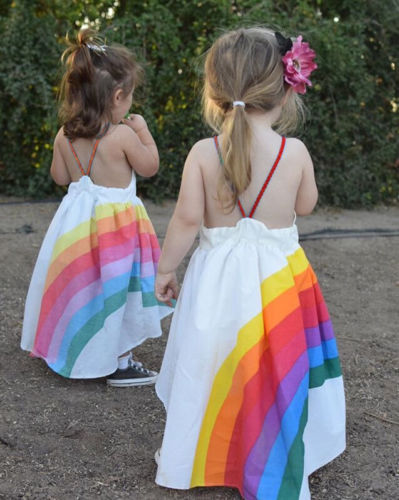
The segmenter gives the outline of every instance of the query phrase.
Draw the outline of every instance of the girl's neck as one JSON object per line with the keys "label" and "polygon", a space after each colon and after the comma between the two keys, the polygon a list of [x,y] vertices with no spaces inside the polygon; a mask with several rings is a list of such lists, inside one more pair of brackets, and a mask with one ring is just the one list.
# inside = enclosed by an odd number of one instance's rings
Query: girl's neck
{"label": "girl's neck", "polygon": [[101,128],[98,134],[98,137],[102,137],[105,136],[110,129],[112,125],[113,124],[109,121],[104,121],[106,122],[102,122]]}
{"label": "girl's neck", "polygon": [[277,106],[269,111],[264,111],[252,110],[248,111],[248,120],[252,127],[256,129],[258,128],[267,129],[272,129],[272,125],[277,121],[281,113],[281,106]]}

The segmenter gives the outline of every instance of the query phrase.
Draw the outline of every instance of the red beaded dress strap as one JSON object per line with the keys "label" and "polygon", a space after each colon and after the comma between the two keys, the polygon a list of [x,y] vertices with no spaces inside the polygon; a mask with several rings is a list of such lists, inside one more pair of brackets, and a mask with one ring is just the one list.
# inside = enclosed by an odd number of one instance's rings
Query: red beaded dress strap
{"label": "red beaded dress strap", "polygon": [[242,216],[245,218],[247,217],[240,200],[238,199],[237,201],[238,207],[240,211]]}
{"label": "red beaded dress strap", "polygon": [[286,141],[286,139],[283,135],[281,142],[281,145],[276,159],[263,185],[260,191],[250,212],[248,216],[250,218],[252,218],[264,193],[275,171],[282,156],[284,149]]}

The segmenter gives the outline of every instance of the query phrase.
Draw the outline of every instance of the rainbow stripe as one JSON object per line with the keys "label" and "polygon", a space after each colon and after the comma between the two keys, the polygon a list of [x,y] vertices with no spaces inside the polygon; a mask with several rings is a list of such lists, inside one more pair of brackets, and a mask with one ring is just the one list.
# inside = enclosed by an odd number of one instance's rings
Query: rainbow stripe
{"label": "rainbow stripe", "polygon": [[44,358],[53,370],[66,377],[70,376],[77,358],[89,341],[102,329],[107,318],[125,304],[129,292],[141,292],[143,308],[158,305],[153,292],[157,264],[160,254],[160,249],[153,227],[143,206],[126,203],[109,203],[96,206],[93,217],[81,223],[58,238],[54,246],[51,260],[49,264],[32,354]]}
{"label": "rainbow stripe", "polygon": [[307,419],[307,401],[309,389],[321,386],[326,379],[341,376],[341,370],[331,321],[315,275],[303,251],[300,247],[296,252],[288,257],[288,265],[263,281],[261,287],[263,310],[239,331],[236,344],[216,374],[198,440],[192,472],[191,487],[224,485],[236,487],[246,499],[298,499],[304,472],[304,451],[303,434]]}

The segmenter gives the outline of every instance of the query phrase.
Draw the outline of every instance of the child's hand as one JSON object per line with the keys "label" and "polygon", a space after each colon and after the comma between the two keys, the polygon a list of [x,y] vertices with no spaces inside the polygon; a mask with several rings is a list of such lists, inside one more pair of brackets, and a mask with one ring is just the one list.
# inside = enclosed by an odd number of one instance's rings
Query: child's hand
{"label": "child's hand", "polygon": [[158,272],[155,283],[155,294],[158,301],[166,303],[167,305],[172,306],[171,299],[177,299],[179,293],[177,279],[175,272],[167,273],[162,273]]}
{"label": "child's hand", "polygon": [[130,114],[128,117],[123,119],[123,123],[133,129],[136,133],[140,132],[140,130],[144,129],[148,129],[147,124],[143,116],[138,114]]}

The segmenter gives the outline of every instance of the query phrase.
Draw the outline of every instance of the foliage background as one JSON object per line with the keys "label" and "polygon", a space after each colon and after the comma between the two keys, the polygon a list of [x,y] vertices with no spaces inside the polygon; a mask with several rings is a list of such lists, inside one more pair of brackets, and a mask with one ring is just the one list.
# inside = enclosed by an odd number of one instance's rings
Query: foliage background
{"label": "foliage background", "polygon": [[310,114],[306,126],[298,134],[306,143],[314,159],[321,203],[347,207],[397,201],[399,190],[399,161],[398,132],[399,128],[398,93],[399,0],[278,0],[98,0],[0,0],[0,191],[8,194],[41,197],[58,193],[49,176],[53,139],[57,129],[57,87],[61,74],[59,58],[64,48],[63,40],[67,30],[71,33],[84,24],[94,25],[106,36],[107,42],[118,42],[134,49],[146,68],[146,82],[138,94],[135,110],[145,116],[157,142],[161,157],[161,170],[155,179],[139,180],[140,193],[156,200],[176,196],[185,156],[194,142],[210,132],[201,120],[200,101],[202,55],[223,30],[243,25],[264,24],[277,27],[293,37],[301,33],[316,51],[319,68],[312,79],[315,87],[304,96]]}

